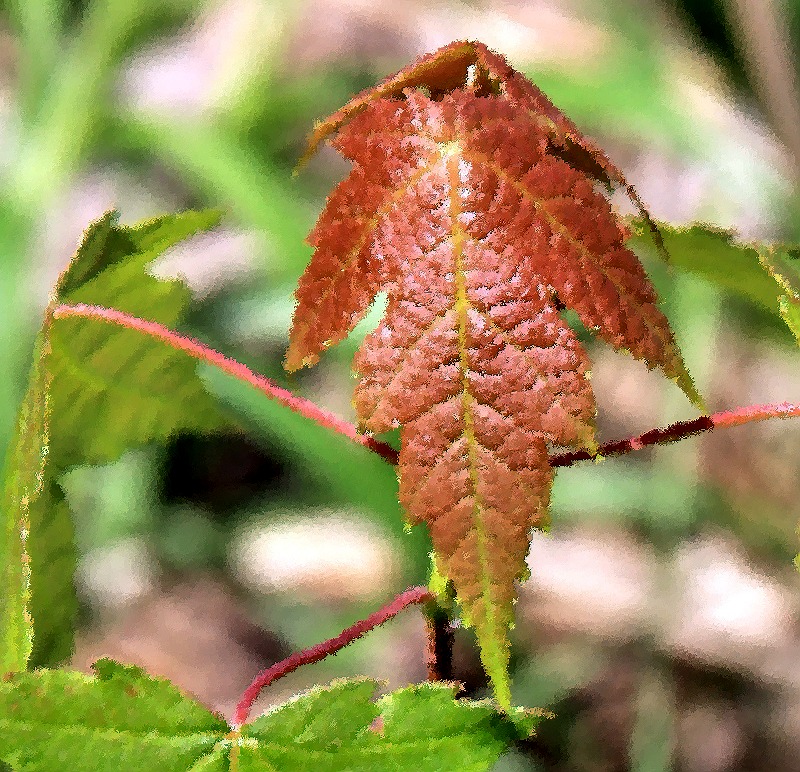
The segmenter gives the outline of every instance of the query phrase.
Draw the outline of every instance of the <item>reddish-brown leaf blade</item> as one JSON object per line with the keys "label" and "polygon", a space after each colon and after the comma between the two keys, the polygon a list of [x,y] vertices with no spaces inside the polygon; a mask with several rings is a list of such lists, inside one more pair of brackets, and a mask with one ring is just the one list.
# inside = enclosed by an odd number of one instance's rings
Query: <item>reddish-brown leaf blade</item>
{"label": "reddish-brown leaf blade", "polygon": [[501,705],[510,705],[507,629],[511,623],[515,584],[524,574],[529,531],[546,520],[552,475],[547,456],[548,445],[592,446],[595,406],[585,353],[557,311],[559,301],[577,312],[583,322],[607,340],[677,380],[691,398],[697,398],[653,289],[634,255],[624,247],[625,235],[606,200],[595,191],[594,182],[627,186],[621,173],[538,90],[481,43],[453,43],[360,95],[318,127],[313,143],[338,130],[335,146],[355,163],[351,175],[334,193],[311,238],[317,251],[300,284],[287,368],[315,362],[323,347],[347,334],[381,288],[389,294],[386,315],[376,331],[366,338],[354,362],[360,379],[354,399],[361,426],[378,433],[401,425],[400,497],[411,521],[429,524],[440,571],[453,582],[466,617],[476,628],[484,662]]}
{"label": "reddish-brown leaf blade", "polygon": [[548,134],[552,143],[559,145],[563,151],[575,153],[586,166],[594,172],[592,177],[611,185],[628,186],[623,174],[594,143],[581,134],[575,125],[532,83],[520,73],[512,68],[504,57],[480,43],[474,42],[474,48],[477,66],[484,70],[509,103],[513,103],[517,111],[525,110],[530,118]]}
{"label": "reddish-brown leaf blade", "polygon": [[700,400],[686,370],[665,316],[658,307],[656,294],[636,256],[624,246],[625,234],[605,198],[595,191],[589,179],[561,159],[551,155],[542,133],[538,142],[530,142],[536,128],[517,113],[513,104],[492,105],[492,118],[484,114],[486,99],[459,104],[453,117],[463,137],[465,159],[482,169],[483,179],[475,181],[475,187],[484,193],[486,205],[504,211],[518,238],[509,240],[507,232],[497,231],[489,236],[527,251],[532,280],[552,286],[566,306],[575,310],[585,325],[618,349],[626,349],[651,367],[660,366],[696,403]]}
{"label": "reddish-brown leaf blade", "polygon": [[[529,531],[545,518],[552,475],[547,464],[547,443],[584,444],[591,442],[594,401],[585,373],[589,363],[574,336],[553,307],[548,286],[531,274],[525,251],[518,246],[532,224],[510,216],[507,207],[488,204],[485,180],[492,170],[465,160],[462,112],[490,124],[498,120],[496,100],[481,100],[478,111],[472,96],[452,94],[439,103],[409,93],[406,106],[416,114],[414,123],[428,127],[440,153],[427,172],[397,198],[397,205],[415,211],[424,203],[412,243],[375,240],[372,247],[387,255],[396,273],[388,282],[389,303],[383,323],[365,341],[355,363],[361,379],[355,395],[356,408],[364,427],[379,432],[404,423],[400,458],[401,500],[413,522],[428,522],[442,571],[454,581],[460,602],[480,635],[484,659],[502,703],[509,698],[502,677],[508,662],[507,630],[511,621],[515,582],[524,573]],[[361,128],[351,123],[342,133]]]}
{"label": "reddish-brown leaf blade", "polygon": [[627,181],[622,173],[596,144],[582,134],[572,122],[532,83],[508,64],[504,57],[478,42],[473,43],[477,63],[497,85],[509,101],[528,111],[530,117],[546,128],[551,137],[552,151],[577,170],[606,185],[610,188],[622,187],[644,219],[659,250],[663,256],[668,258],[661,235],[644,204],[636,191]]}
{"label": "reddish-brown leaf blade", "polygon": [[[344,338],[365,313],[391,268],[391,255],[375,245],[388,242],[398,247],[413,228],[413,220],[425,218],[424,206],[412,212],[397,204],[398,192],[415,183],[436,148],[429,142],[408,135],[407,110],[402,106],[386,102],[338,137],[337,148],[346,156],[358,159],[353,171],[335,190],[309,239],[315,250],[313,261],[300,280],[296,294],[297,302],[286,360],[286,368],[291,371],[316,362],[322,350]],[[393,144],[392,154],[386,152],[387,140]]]}

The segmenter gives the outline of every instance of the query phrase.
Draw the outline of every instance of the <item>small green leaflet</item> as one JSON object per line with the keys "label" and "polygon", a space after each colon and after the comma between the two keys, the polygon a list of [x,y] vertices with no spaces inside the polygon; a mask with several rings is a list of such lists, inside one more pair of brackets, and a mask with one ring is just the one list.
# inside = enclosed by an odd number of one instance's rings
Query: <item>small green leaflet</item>
{"label": "small green leaflet", "polygon": [[800,256],[797,250],[792,250],[785,248],[777,248],[770,251],[764,251],[760,253],[760,259],[764,268],[785,293],[779,297],[779,309],[781,317],[795,336],[796,340],[800,345]]}
{"label": "small green leaflet", "polygon": [[146,272],[148,265],[170,247],[194,233],[212,228],[219,220],[218,212],[190,212],[158,218],[134,227],[118,226],[116,213],[109,212],[89,227],[77,252],[57,284],[37,341],[27,394],[21,409],[16,435],[7,455],[2,494],[3,518],[0,530],[0,673],[60,662],[70,655],[72,644],[72,624],[76,607],[73,583],[75,557],[69,511],[56,479],[65,469],[78,464],[112,462],[130,447],[166,438],[178,431],[214,432],[226,422],[196,375],[196,364],[187,356],[133,331],[79,318],[53,320],[53,309],[63,303],[82,303],[109,306],[170,326],[179,322],[190,305],[190,291],[179,281],[160,281]]}
{"label": "small green leaflet", "polygon": [[[755,303],[777,316],[779,309],[779,298],[784,292],[763,268],[761,259],[764,254],[764,246],[737,241],[736,233],[698,224],[682,227],[675,227],[662,223],[657,223],[672,266],[702,277],[721,289]],[[641,219],[636,219],[631,222],[633,234],[626,244],[640,254],[654,251],[653,239]],[[783,247],[776,247],[776,251],[788,256],[791,250]]]}
{"label": "small green leaflet", "polygon": [[235,731],[221,719],[181,693],[167,681],[150,678],[141,670],[104,659],[95,664],[96,677],[65,671],[40,670],[9,675],[0,684],[0,758],[16,769],[28,772],[125,770],[131,772],[239,771],[263,770],[331,772],[335,770],[363,771],[396,770],[414,772],[454,770],[473,772],[489,769],[512,741],[530,736],[538,719],[533,713],[520,710],[505,716],[488,704],[454,699],[455,687],[432,683],[405,688],[372,702],[378,684],[370,680],[346,680],[313,689]]}

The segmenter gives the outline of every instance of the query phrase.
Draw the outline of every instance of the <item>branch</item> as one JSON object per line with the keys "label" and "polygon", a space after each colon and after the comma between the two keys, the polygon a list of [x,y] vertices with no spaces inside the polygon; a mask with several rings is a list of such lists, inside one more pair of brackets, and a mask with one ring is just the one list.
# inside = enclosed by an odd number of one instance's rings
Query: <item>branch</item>
{"label": "branch", "polygon": [[344,436],[356,443],[378,454],[391,464],[397,464],[397,452],[390,445],[358,432],[356,426],[317,405],[310,400],[297,396],[239,362],[222,354],[200,342],[177,332],[159,323],[142,319],[115,309],[83,304],[68,305],[62,304],[53,309],[53,317],[57,319],[72,317],[87,318],[114,324],[129,329],[138,331],[161,341],[175,349],[182,351],[198,360],[212,365],[254,387],[268,397],[311,420]]}
{"label": "branch", "polygon": [[[245,382],[294,411],[346,437],[352,441],[380,455],[384,460],[393,465],[398,464],[398,452],[388,444],[359,432],[355,425],[318,406],[309,400],[295,395],[263,376],[256,374],[246,366],[193,339],[176,332],[158,323],[141,319],[118,310],[82,304],[56,306],[53,312],[53,318],[79,317],[108,322],[149,335],[201,361],[208,363]],[[752,405],[676,423],[664,428],[652,429],[636,437],[605,443],[592,452],[585,450],[573,451],[550,456],[551,467],[565,467],[580,461],[626,454],[651,445],[677,442],[687,437],[717,428],[734,426],[775,418],[800,417],[800,405],[786,402],[776,404]]]}
{"label": "branch", "polygon": [[233,729],[237,729],[247,722],[253,705],[262,689],[304,665],[315,663],[337,652],[376,627],[381,625],[411,605],[426,603],[433,600],[434,596],[426,587],[418,586],[405,591],[399,595],[389,604],[348,628],[335,637],[292,655],[261,672],[245,691],[236,708],[232,724]]}

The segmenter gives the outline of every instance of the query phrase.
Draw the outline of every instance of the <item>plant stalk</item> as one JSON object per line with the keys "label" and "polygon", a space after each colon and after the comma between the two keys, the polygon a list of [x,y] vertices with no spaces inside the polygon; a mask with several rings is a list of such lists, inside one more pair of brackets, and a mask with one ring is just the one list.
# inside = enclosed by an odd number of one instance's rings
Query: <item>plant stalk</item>
{"label": "plant stalk", "polygon": [[393,601],[362,620],[347,628],[339,635],[294,654],[262,671],[244,692],[236,708],[231,726],[236,731],[248,720],[253,705],[263,688],[294,671],[303,665],[312,664],[332,655],[373,629],[383,624],[411,605],[426,603],[432,600],[434,596],[426,587],[418,586],[405,591],[396,597]]}

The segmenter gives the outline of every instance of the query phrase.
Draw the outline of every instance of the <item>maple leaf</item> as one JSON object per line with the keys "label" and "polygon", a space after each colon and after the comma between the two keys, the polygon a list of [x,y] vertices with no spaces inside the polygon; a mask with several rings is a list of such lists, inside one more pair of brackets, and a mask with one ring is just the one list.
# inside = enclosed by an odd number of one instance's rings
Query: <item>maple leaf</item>
{"label": "maple leaf", "polygon": [[699,401],[652,287],[636,256],[623,244],[627,235],[595,183],[628,186],[620,172],[529,82],[483,44],[468,42],[448,45],[359,96],[315,129],[310,148],[334,133],[333,145],[354,164],[350,175],[334,190],[309,240],[316,251],[296,290],[297,303],[285,365],[289,371],[315,363],[324,349],[350,333],[380,290],[388,293],[388,308],[378,328],[365,339],[354,364],[360,378],[354,400],[361,428],[380,433],[402,425],[399,462],[400,498],[411,522],[429,524],[438,570],[453,582],[467,622],[475,626],[483,660],[501,706],[510,706],[507,630],[512,622],[515,582],[523,577],[530,529],[545,524],[553,473],[548,462],[548,445],[593,447],[595,406],[586,353],[559,313],[563,306],[574,310],[587,328],[675,380],[693,401]]}

